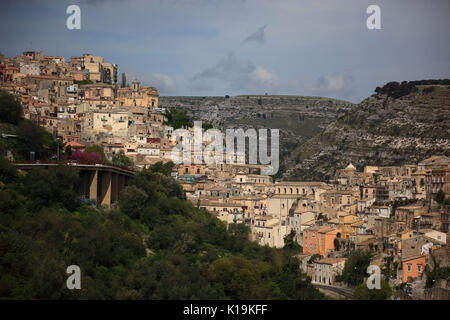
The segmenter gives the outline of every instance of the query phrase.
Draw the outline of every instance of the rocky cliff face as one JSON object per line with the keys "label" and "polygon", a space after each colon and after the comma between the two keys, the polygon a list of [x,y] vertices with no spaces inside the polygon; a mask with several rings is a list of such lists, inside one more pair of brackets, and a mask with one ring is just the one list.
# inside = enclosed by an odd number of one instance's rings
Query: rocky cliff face
{"label": "rocky cliff face", "polygon": [[397,98],[380,93],[373,95],[354,107],[349,113],[340,116],[335,122],[328,125],[325,130],[295,149],[285,161],[285,165],[288,169],[284,173],[285,179],[318,179],[325,180],[334,178],[335,169],[344,168],[350,161],[360,170],[366,165],[397,165],[407,163],[416,163],[421,160],[432,155],[450,155],[450,87],[446,85],[424,86],[419,85],[407,95]]}
{"label": "rocky cliff face", "polygon": [[163,107],[177,107],[186,110],[193,120],[202,120],[212,123],[214,127],[223,130],[230,128],[256,128],[280,129],[280,159],[287,159],[290,152],[295,148],[322,131],[340,115],[352,109],[353,103],[344,101],[318,97],[286,96],[250,96],[220,97],[160,97],[159,104]]}
{"label": "rocky cliff face", "polygon": [[387,85],[381,89],[377,88],[377,93],[358,104],[326,98],[293,96],[239,96],[227,98],[223,97],[160,97],[160,105],[164,107],[177,107],[187,110],[189,115],[195,120],[208,121],[221,130],[228,128],[273,128],[280,129],[280,175],[289,180],[333,180],[336,169],[343,168],[351,162],[360,170],[366,165],[397,165],[407,163],[415,163],[431,155],[450,155],[450,85],[419,85],[415,83],[406,83],[398,87]]}

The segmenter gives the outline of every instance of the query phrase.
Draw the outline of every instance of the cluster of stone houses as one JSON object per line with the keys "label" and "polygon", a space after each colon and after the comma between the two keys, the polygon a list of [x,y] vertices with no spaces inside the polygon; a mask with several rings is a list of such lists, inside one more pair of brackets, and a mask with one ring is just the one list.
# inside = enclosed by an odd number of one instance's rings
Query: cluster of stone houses
{"label": "cluster of stone houses", "polygon": [[[187,198],[200,208],[210,211],[228,224],[243,223],[250,227],[252,239],[260,244],[279,248],[284,246],[284,239],[291,231],[295,231],[295,241],[302,246],[302,267],[315,283],[334,285],[336,276],[342,272],[346,256],[353,250],[360,249],[371,251],[376,256],[374,263],[384,268],[384,257],[392,256],[397,266],[396,284],[423,277],[425,266],[430,262],[429,253],[441,248],[448,251],[447,240],[449,229],[449,207],[438,203],[434,199],[438,192],[442,191],[447,199],[450,195],[450,158],[443,156],[434,156],[415,164],[392,167],[367,166],[360,172],[350,163],[346,168],[338,170],[334,183],[285,181],[273,182],[270,177],[259,174],[262,166],[243,164],[222,164],[218,165],[188,164],[178,166],[176,175],[186,192]],[[314,254],[320,259],[307,263]]]}
{"label": "cluster of stone houses", "polygon": [[117,83],[117,65],[104,61],[103,57],[85,54],[79,57],[72,57],[68,60],[60,56],[46,56],[41,52],[27,51],[11,59],[0,56],[0,88],[16,95],[24,107],[24,116],[34,121],[67,143],[78,143],[84,145],[96,144],[103,146],[107,157],[112,158],[120,149],[133,160],[138,167],[145,167],[155,162],[169,159],[171,142],[170,138],[173,128],[164,125],[164,109],[158,107],[158,90],[153,87],[141,87],[139,81],[135,80],[130,87],[120,87]]}

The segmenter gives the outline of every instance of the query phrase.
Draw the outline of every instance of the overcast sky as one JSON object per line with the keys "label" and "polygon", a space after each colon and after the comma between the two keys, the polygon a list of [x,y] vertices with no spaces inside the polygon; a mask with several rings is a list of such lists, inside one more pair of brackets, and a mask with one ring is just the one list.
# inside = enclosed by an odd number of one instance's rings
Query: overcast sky
{"label": "overcast sky", "polygon": [[[76,56],[86,53],[104,56],[105,60],[119,65],[119,73],[126,72],[129,82],[136,78],[145,84],[156,86],[162,95],[194,95],[281,94],[324,96],[358,102],[372,94],[375,87],[391,81],[450,78],[450,0],[444,0],[233,0],[65,0],[51,1],[2,0],[0,4],[0,52],[11,58],[26,50],[40,50],[49,55]],[[75,3],[81,7],[81,30],[66,29],[66,7]],[[367,6],[375,4],[381,8],[381,30],[367,30]]]}

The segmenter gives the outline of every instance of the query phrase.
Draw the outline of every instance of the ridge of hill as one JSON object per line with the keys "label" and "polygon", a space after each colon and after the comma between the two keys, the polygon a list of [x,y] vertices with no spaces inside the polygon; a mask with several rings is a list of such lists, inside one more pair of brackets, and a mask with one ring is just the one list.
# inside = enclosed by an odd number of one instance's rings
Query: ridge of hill
{"label": "ridge of hill", "polygon": [[172,96],[160,97],[159,103],[161,107],[185,109],[192,120],[200,120],[210,122],[214,127],[223,131],[228,128],[241,128],[245,130],[250,128],[259,129],[280,129],[280,159],[286,158],[293,149],[322,131],[340,115],[352,109],[354,104],[346,101],[320,97],[269,95],[242,95],[231,97],[190,97]]}
{"label": "ridge of hill", "polygon": [[324,130],[293,150],[289,157],[285,161],[285,165],[288,169],[284,173],[284,178],[288,179],[321,180],[328,180],[333,178],[336,170],[352,163],[360,170],[366,165],[399,165],[407,163],[415,163],[432,155],[450,155],[450,87],[446,84],[424,85],[420,81],[398,84],[395,89],[391,90],[392,82],[381,88],[376,89],[377,93],[364,100],[359,104],[354,106],[351,111],[339,116],[337,120],[329,124]]}

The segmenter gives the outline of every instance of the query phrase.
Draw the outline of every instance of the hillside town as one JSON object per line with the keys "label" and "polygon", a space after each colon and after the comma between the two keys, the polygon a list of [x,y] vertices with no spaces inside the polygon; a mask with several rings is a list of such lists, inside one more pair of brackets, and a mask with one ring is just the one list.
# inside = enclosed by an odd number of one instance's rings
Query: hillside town
{"label": "hillside town", "polygon": [[[251,240],[275,248],[283,248],[288,241],[294,241],[302,248],[298,255],[302,270],[311,277],[313,284],[339,287],[339,277],[350,252],[360,249],[373,253],[371,264],[379,267],[383,274],[390,274],[389,281],[391,286],[406,285],[413,299],[447,299],[449,285],[446,279],[438,279],[432,289],[425,289],[425,271],[450,266],[448,241],[450,217],[448,201],[450,194],[450,157],[435,155],[416,163],[393,166],[366,166],[358,169],[350,163],[344,168],[337,168],[334,181],[279,181],[264,173],[268,165],[250,164],[245,162],[204,164],[205,163],[175,164],[172,175],[183,188],[187,200],[200,209],[211,212],[227,224],[243,224],[249,227]],[[180,141],[173,133],[175,128],[167,122],[167,109],[158,103],[159,94],[157,88],[143,86],[135,78],[129,86],[124,78],[118,79],[118,64],[106,62],[103,57],[87,54],[69,59],[59,56],[46,56],[41,52],[27,51],[13,58],[0,57],[0,89],[13,94],[19,99],[24,109],[24,117],[35,122],[60,139],[64,146],[82,152],[91,145],[101,146],[108,161],[120,153],[132,160],[134,170],[145,169],[158,162],[172,161],[172,150]],[[14,161],[12,153],[6,153],[7,157]],[[199,156],[192,150],[192,160]]]}

